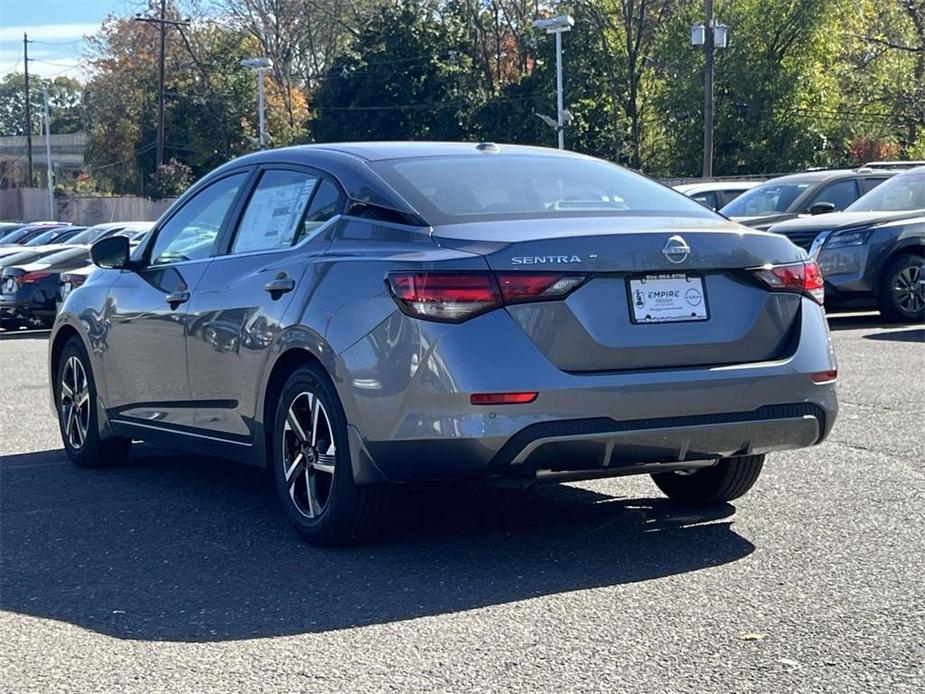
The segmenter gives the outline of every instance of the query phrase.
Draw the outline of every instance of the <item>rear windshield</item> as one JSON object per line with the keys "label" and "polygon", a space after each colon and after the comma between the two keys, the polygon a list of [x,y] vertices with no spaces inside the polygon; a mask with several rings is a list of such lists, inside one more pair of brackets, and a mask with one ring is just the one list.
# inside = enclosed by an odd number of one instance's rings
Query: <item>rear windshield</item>
{"label": "rear windshield", "polygon": [[86,259],[89,263],[89,251],[84,248],[81,247],[77,248],[70,248],[53,253],[53,254],[42,256],[40,261],[35,261],[53,265]]}
{"label": "rear windshield", "polygon": [[887,180],[848,206],[845,211],[855,212],[860,211],[912,211],[925,209],[925,172],[917,173],[904,173]]}
{"label": "rear windshield", "polygon": [[786,212],[800,195],[817,182],[807,181],[799,183],[780,183],[768,182],[743,193],[721,210],[724,215],[731,217],[745,217]]}
{"label": "rear windshield", "polygon": [[371,164],[375,170],[433,225],[501,219],[595,216],[655,215],[708,217],[712,214],[690,198],[637,174],[601,160],[537,155],[489,155],[433,157],[381,161]]}

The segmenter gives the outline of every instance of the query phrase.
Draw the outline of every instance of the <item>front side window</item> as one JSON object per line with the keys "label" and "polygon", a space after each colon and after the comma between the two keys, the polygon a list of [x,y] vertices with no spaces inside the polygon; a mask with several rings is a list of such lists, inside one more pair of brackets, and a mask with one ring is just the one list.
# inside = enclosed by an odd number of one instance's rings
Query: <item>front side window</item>
{"label": "front side window", "polygon": [[844,209],[857,199],[858,195],[857,188],[857,183],[852,179],[837,182],[829,186],[815,197],[810,206],[814,204],[824,202],[833,204],[835,211],[840,211]]}
{"label": "front side window", "polygon": [[152,265],[158,265],[202,259],[209,257],[218,234],[239,190],[248,176],[245,172],[222,178],[199,192],[192,198],[158,230],[150,255]]}
{"label": "front side window", "polygon": [[237,253],[287,248],[293,244],[301,225],[318,180],[317,176],[302,172],[283,170],[270,170],[263,174],[249,201],[239,224],[231,251]]}

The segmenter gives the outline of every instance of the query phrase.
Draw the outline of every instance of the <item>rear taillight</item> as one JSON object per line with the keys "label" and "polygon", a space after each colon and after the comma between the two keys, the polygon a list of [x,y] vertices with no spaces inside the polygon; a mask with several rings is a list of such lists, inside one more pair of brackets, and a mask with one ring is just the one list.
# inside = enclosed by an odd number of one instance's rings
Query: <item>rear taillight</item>
{"label": "rear taillight", "polygon": [[387,282],[392,294],[403,311],[409,315],[430,320],[449,322],[459,322],[484,312],[507,304],[563,298],[584,281],[585,276],[556,273],[508,273],[476,272],[419,272],[415,273],[393,273],[388,276]]}
{"label": "rear taillight", "polygon": [[803,261],[803,262],[784,265],[763,267],[754,271],[755,276],[762,280],[771,290],[795,292],[807,295],[821,305],[824,301],[824,285],[821,271],[815,261]]}
{"label": "rear taillight", "polygon": [[457,322],[501,305],[501,296],[493,275],[489,273],[395,273],[388,276],[388,283],[392,293],[402,309],[410,315],[437,321]]}
{"label": "rear taillight", "polygon": [[24,284],[35,283],[45,278],[49,277],[52,273],[48,272],[30,272],[20,276],[18,280],[21,285]]}
{"label": "rear taillight", "polygon": [[505,303],[514,303],[524,301],[534,301],[542,299],[561,298],[569,293],[584,281],[585,277],[577,275],[564,275],[560,273],[497,273],[496,277]]}

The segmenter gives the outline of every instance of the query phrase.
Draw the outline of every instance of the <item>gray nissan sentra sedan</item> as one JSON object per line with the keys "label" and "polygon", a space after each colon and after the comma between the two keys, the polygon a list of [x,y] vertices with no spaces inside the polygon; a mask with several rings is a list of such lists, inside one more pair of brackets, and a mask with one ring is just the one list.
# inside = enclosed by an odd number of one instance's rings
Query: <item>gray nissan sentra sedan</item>
{"label": "gray nissan sentra sedan", "polygon": [[503,477],[527,483],[645,473],[671,498],[690,505],[716,503],[742,496],[756,481],[768,452],[816,445],[830,432],[836,413],[836,364],[823,311],[822,278],[804,251],[783,237],[738,226],[683,195],[605,161],[556,150],[492,144],[356,143],[309,146],[261,152],[232,161],[203,178],[175,203],[133,253],[126,238],[106,238],[91,249],[99,270],[66,298],[49,344],[53,394],[66,453],[76,465],[91,467],[116,462],[128,454],[132,439],[162,443],[271,468],[286,516],[312,542],[334,545],[381,529],[390,489],[395,483]]}

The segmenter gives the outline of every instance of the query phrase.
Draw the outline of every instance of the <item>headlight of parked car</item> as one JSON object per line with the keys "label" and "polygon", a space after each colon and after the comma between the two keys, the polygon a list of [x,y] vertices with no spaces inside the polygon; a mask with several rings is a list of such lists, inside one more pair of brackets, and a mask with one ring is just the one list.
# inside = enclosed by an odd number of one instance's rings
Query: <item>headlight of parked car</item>
{"label": "headlight of parked car", "polygon": [[830,236],[826,241],[823,248],[827,250],[830,249],[858,246],[866,244],[871,233],[871,230],[850,230],[837,233]]}

